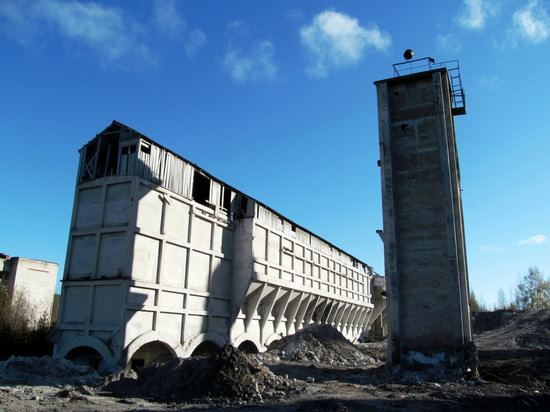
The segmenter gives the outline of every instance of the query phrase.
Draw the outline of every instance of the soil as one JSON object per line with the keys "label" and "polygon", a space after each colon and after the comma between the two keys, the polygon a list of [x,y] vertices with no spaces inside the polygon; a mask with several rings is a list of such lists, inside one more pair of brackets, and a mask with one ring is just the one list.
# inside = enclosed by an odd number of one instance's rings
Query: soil
{"label": "soil", "polygon": [[[379,410],[490,410],[521,411],[549,410],[550,401],[550,311],[529,313],[515,312],[476,314],[476,342],[479,352],[479,377],[439,373],[413,372],[386,368],[383,362],[385,341],[353,345],[342,343],[338,335],[326,330],[326,334],[311,333],[313,340],[296,335],[266,354],[248,356],[231,347],[214,357],[181,359],[143,369],[138,374],[130,373],[115,375],[84,385],[77,381],[88,373],[80,369],[69,375],[62,371],[46,373],[43,369],[15,368],[0,362],[0,410],[62,410],[97,411],[174,410],[197,411],[220,410],[257,412],[261,411],[328,412]],[[307,360],[294,357],[286,344],[299,342]],[[356,350],[372,362],[356,362]],[[22,370],[26,375],[26,382],[12,378]],[[32,365],[40,357],[25,363]]]}

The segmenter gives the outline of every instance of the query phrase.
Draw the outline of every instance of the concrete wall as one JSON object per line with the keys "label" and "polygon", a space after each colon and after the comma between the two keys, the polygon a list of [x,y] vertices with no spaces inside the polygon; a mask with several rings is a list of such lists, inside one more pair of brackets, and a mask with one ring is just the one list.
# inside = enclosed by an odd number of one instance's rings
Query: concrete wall
{"label": "concrete wall", "polygon": [[9,260],[8,268],[9,269],[6,281],[10,295],[20,294],[23,295],[30,305],[29,310],[33,314],[33,318],[36,323],[42,317],[50,321],[55,290],[58,268],[58,264],[39,260],[19,257],[14,257]]}
{"label": "concrete wall", "polygon": [[465,344],[471,341],[468,301],[468,289],[457,155],[447,73],[445,68],[376,82],[378,98],[384,221],[384,238],[389,317],[389,358],[392,363],[413,364],[426,360],[429,364],[434,358],[449,364],[460,362]]}
{"label": "concrete wall", "polygon": [[[62,293],[56,355],[70,357],[76,349],[85,347],[102,356],[104,366],[112,369],[125,366],[133,361],[147,362],[159,356],[188,356],[206,343],[215,345],[251,343],[261,352],[272,341],[314,322],[332,323],[350,338],[358,337],[366,326],[372,309],[371,292],[372,269],[262,205],[142,137],[120,131],[126,138],[117,144],[109,133],[109,149],[119,147],[121,161],[117,164],[99,160],[88,152],[101,153],[101,143],[92,140],[82,151]],[[95,178],[97,170],[124,170],[123,174]],[[132,153],[124,145],[137,147]],[[106,168],[98,168],[96,164],[108,164]]]}

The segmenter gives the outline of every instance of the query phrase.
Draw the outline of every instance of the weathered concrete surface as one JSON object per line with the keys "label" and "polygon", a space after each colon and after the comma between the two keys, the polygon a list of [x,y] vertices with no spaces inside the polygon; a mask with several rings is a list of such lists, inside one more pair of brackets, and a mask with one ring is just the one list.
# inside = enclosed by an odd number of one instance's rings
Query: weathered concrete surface
{"label": "weathered concrete surface", "polygon": [[366,326],[373,307],[371,296],[372,268],[221,181],[126,126],[114,123],[82,149],[58,324],[59,336],[55,351],[57,356],[80,357],[97,357],[108,368],[124,367],[128,364],[146,364],[157,359],[178,356],[182,357],[230,343],[262,351],[272,341],[312,323],[327,323],[333,325],[349,338],[357,338]]}
{"label": "weathered concrete surface", "polygon": [[376,82],[378,101],[384,224],[385,273],[387,280],[389,335],[389,363],[413,366],[418,363],[444,363],[449,365],[460,363],[464,354],[464,348],[471,340],[468,300],[468,286],[460,190],[460,179],[447,72],[444,68]]}
{"label": "weathered concrete surface", "polygon": [[56,263],[21,257],[12,257],[11,259],[0,259],[0,272],[3,274],[10,296],[20,294],[25,297],[30,306],[27,312],[32,315],[32,319],[36,322],[41,318],[50,320],[55,291],[56,281],[58,269],[58,264]]}

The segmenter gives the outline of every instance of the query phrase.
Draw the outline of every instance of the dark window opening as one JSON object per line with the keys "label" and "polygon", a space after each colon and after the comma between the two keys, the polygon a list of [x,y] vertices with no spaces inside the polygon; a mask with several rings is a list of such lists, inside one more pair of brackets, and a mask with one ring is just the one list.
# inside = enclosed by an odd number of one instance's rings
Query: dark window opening
{"label": "dark window opening", "polygon": [[225,209],[229,211],[231,206],[231,190],[227,189],[229,188],[222,187],[223,189],[222,207]]}
{"label": "dark window opening", "polygon": [[121,151],[122,155],[126,155],[135,153],[136,151],[136,145],[132,145],[128,146],[122,147]]}
{"label": "dark window opening", "polygon": [[296,232],[296,225],[292,224],[291,229],[292,232]]}
{"label": "dark window opening", "polygon": [[143,153],[147,154],[151,154],[151,147],[150,145],[143,142],[142,141],[140,148]]}
{"label": "dark window opening", "polygon": [[400,127],[401,131],[404,132],[408,130],[408,125],[404,123],[405,124],[401,124]]}
{"label": "dark window opening", "polygon": [[201,204],[205,205],[209,205],[210,195],[210,179],[196,171],[194,173],[193,186],[193,190],[192,194],[195,201]]}
{"label": "dark window opening", "polygon": [[244,196],[241,196],[240,206],[239,211],[239,216],[241,217],[245,217],[247,213],[248,207],[248,197]]}

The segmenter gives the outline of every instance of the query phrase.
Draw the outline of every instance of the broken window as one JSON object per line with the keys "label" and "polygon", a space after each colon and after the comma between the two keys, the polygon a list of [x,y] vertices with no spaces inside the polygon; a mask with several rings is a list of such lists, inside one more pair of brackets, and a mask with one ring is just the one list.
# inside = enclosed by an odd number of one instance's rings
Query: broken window
{"label": "broken window", "polygon": [[245,217],[247,213],[248,207],[248,197],[247,197],[243,195],[241,197],[239,211],[238,216],[241,217]]}
{"label": "broken window", "polygon": [[228,211],[230,210],[231,204],[231,190],[223,186],[221,186],[222,196],[222,208]]}
{"label": "broken window", "polygon": [[209,206],[210,194],[210,184],[211,182],[209,178],[195,170],[194,172],[193,187],[192,195],[194,200],[199,203],[205,205]]}
{"label": "broken window", "polygon": [[84,162],[81,174],[81,181],[83,182],[107,176],[111,176],[118,173],[118,159],[119,131],[110,131],[100,135],[91,142],[85,146]]}
{"label": "broken window", "polygon": [[143,153],[147,154],[151,154],[151,146],[150,144],[145,142],[141,142],[141,144],[140,148]]}

